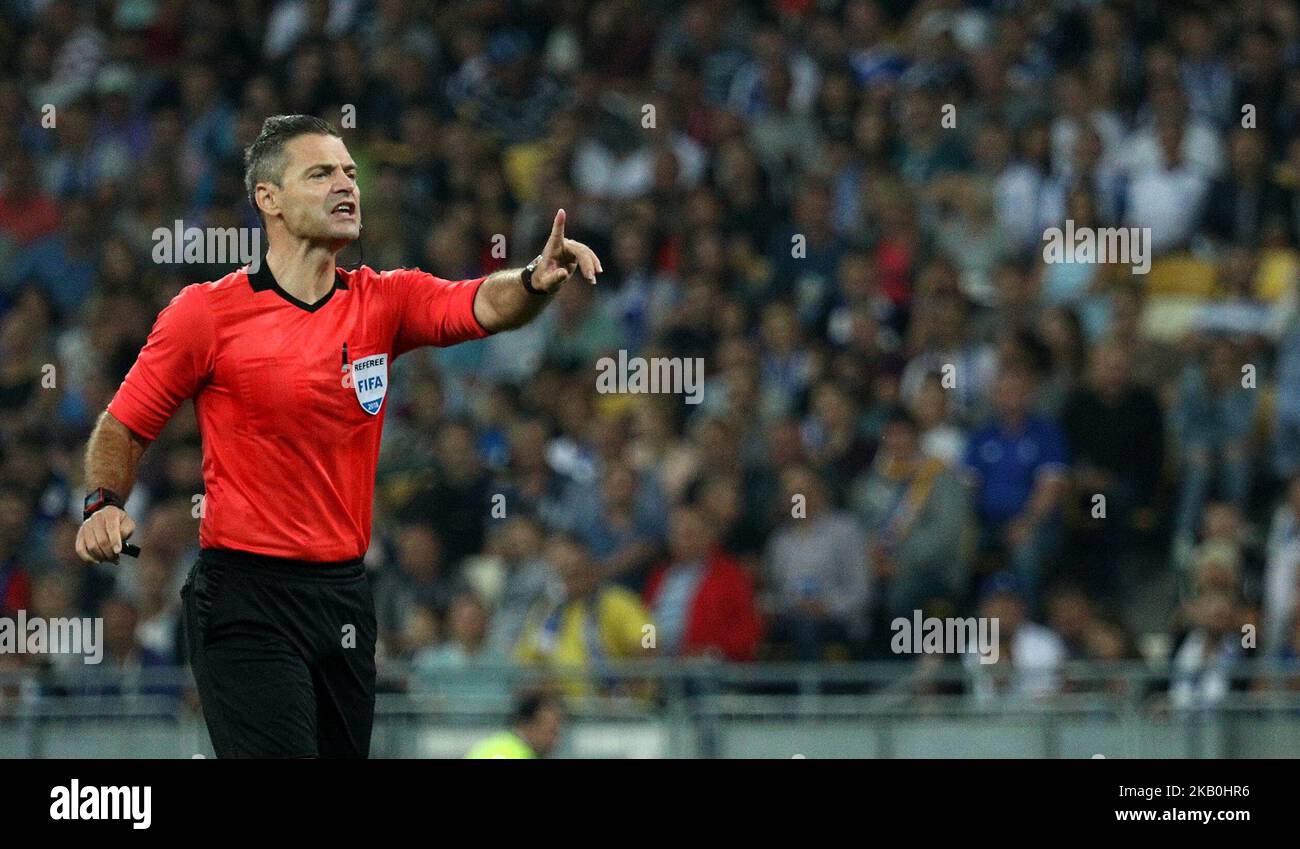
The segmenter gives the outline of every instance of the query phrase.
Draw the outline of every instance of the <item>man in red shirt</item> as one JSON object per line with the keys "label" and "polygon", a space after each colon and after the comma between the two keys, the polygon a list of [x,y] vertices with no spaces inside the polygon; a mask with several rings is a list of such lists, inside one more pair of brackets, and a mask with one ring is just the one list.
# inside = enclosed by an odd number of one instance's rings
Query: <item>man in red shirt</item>
{"label": "man in red shirt", "polygon": [[762,638],[764,626],[756,604],[752,579],[741,564],[718,544],[714,532],[698,505],[687,503],[674,508],[669,527],[669,558],[651,570],[644,587],[643,598],[658,628],[660,652],[668,656],[683,657],[710,655],[737,662],[754,660]]}
{"label": "man in red shirt", "polygon": [[367,756],[373,717],[376,631],[373,602],[361,559],[370,542],[372,498],[391,362],[406,351],[425,345],[446,346],[521,326],[535,317],[574,272],[592,284],[602,265],[590,248],[564,237],[565,213],[559,209],[543,252],[529,266],[453,283],[417,270],[339,269],[335,256],[362,231],[357,169],[337,131],[321,119],[299,115],[269,117],[245,154],[246,188],[267,232],[268,252],[258,272],[246,266],[220,280],[187,286],[161,311],[144,348],[91,435],[86,455],[87,500],[76,549],[86,562],[117,561],[136,524],[123,510],[141,455],[186,398],[193,398],[203,441],[204,508],[200,528],[201,553],[182,591],[187,649],[217,756]]}

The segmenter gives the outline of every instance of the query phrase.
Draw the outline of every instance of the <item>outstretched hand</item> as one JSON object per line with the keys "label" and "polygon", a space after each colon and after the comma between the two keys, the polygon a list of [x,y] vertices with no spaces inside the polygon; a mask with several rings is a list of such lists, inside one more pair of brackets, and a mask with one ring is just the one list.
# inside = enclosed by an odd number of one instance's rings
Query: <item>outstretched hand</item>
{"label": "outstretched hand", "polygon": [[584,244],[564,237],[566,214],[564,209],[559,209],[555,216],[551,233],[540,256],[541,261],[532,276],[532,285],[543,292],[555,292],[576,272],[590,284],[596,284],[596,273],[603,273],[601,262],[594,252]]}

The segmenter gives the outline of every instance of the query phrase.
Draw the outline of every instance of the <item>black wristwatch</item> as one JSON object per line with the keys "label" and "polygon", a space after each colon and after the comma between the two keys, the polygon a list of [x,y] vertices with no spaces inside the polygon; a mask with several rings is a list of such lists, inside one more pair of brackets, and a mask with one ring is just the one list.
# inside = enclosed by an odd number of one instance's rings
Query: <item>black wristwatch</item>
{"label": "black wristwatch", "polygon": [[101,487],[87,493],[83,505],[83,521],[98,511],[108,506],[114,506],[124,510],[124,500],[111,490]]}
{"label": "black wristwatch", "polygon": [[533,274],[542,260],[542,256],[538,255],[534,260],[524,267],[521,273],[521,278],[523,286],[530,294],[546,296],[551,293],[534,288],[531,281]]}

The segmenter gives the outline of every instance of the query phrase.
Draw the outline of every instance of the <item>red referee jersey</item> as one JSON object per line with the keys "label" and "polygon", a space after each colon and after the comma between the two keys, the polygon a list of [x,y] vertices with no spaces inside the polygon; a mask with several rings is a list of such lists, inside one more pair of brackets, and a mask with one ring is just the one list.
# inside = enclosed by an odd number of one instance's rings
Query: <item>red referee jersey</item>
{"label": "red referee jersey", "polygon": [[335,561],[361,557],[369,545],[374,484],[391,362],[402,353],[423,345],[445,346],[490,335],[473,314],[473,299],[484,278],[451,282],[414,269],[337,271],[335,288],[313,306],[298,300],[281,288],[265,263],[255,275],[241,269],[217,281],[186,286],[160,313],[144,347],[107,409],[134,433],[152,441],[184,400],[193,397],[202,438],[205,509],[200,528],[200,545],[310,561]]}

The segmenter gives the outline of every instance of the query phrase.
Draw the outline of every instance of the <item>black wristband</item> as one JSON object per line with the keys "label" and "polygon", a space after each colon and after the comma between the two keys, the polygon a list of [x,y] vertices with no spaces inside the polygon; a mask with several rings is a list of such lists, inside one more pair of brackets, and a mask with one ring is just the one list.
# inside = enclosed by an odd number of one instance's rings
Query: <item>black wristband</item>
{"label": "black wristband", "polygon": [[547,296],[551,293],[534,288],[531,281],[533,275],[542,258],[540,254],[521,271],[521,282],[526,291],[534,295]]}
{"label": "black wristband", "polygon": [[87,494],[83,503],[83,521],[106,506],[115,506],[120,509],[124,509],[124,500],[112,490],[100,487]]}

